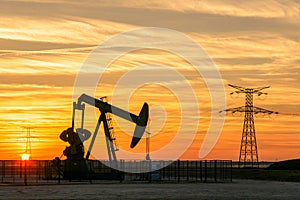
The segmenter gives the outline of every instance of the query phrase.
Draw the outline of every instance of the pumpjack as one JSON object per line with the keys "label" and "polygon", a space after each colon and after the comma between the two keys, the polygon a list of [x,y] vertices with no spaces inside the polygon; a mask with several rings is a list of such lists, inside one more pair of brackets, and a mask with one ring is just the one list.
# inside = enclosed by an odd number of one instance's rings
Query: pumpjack
{"label": "pumpjack", "polygon": [[[133,114],[110,104],[104,101],[103,98],[97,99],[83,93],[78,99],[77,102],[73,102],[72,127],[65,130],[60,134],[60,139],[71,144],[62,152],[67,158],[64,165],[63,176],[64,179],[120,179],[120,174],[116,171],[117,167],[116,146],[115,138],[112,133],[111,128],[109,125],[111,119],[110,115],[115,115],[136,124],[132,139],[130,144],[130,148],[134,148],[138,144],[144,133],[147,125],[149,114],[149,108],[146,102],[143,105],[139,115]],[[89,160],[101,123],[102,122],[106,140],[106,144],[110,165],[108,173],[95,173],[91,164],[92,160]],[[84,128],[85,104],[99,108],[100,114],[93,134],[88,130]],[[76,111],[81,111],[81,120],[80,127],[74,130],[75,116]],[[83,143],[91,137],[92,136],[91,142],[90,142],[87,153],[85,154]]]}

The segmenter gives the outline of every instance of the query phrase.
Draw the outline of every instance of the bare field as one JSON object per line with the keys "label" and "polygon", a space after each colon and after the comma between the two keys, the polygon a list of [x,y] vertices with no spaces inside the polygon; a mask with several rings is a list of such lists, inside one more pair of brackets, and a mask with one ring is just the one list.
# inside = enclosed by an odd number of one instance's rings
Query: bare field
{"label": "bare field", "polygon": [[256,181],[258,180],[236,180],[232,183],[172,183],[174,184],[166,183],[104,183],[90,184],[86,183],[74,184],[50,185],[26,186],[6,186],[4,185],[0,186],[0,198],[3,199],[299,199],[300,183],[296,182]]}

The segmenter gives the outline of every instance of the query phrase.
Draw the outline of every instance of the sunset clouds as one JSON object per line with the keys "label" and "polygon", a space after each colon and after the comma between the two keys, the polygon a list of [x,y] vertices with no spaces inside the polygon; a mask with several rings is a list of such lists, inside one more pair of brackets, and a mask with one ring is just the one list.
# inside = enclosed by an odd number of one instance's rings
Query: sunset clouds
{"label": "sunset clouds", "polygon": [[[120,1],[99,1],[95,0],[79,1],[55,0],[5,0],[1,2],[0,23],[0,143],[1,159],[19,159],[26,146],[21,140],[24,135],[24,124],[34,127],[34,135],[39,137],[33,144],[32,157],[36,159],[51,159],[60,155],[66,144],[58,139],[60,132],[71,125],[73,86],[77,73],[91,51],[102,42],[118,33],[142,27],[159,27],[177,30],[192,38],[204,48],[217,66],[222,76],[227,94],[233,91],[225,85],[229,83],[249,87],[254,87],[271,85],[271,88],[266,90],[269,94],[266,98],[254,97],[255,105],[282,113],[275,117],[261,116],[255,117],[260,160],[269,160],[295,158],[300,155],[299,116],[290,114],[300,114],[300,2],[293,0],[244,1],[240,0],[212,1],[199,0],[141,1],[136,0]],[[126,70],[147,63],[157,63],[172,66],[189,78],[190,82],[199,92],[197,96],[201,109],[201,120],[197,136],[193,144],[183,158],[198,159],[198,152],[208,128],[211,104],[205,81],[201,78],[193,78],[193,71],[185,70],[188,64],[173,55],[151,51],[141,51],[129,54],[114,62],[102,82],[107,87],[97,88],[98,96],[110,95],[113,85]],[[221,137],[213,151],[208,155],[208,159],[237,159],[241,136],[243,116],[232,116],[228,113]],[[149,99],[151,105],[158,104],[159,94],[155,93],[157,86],[149,86],[138,92],[141,96],[150,94]],[[244,99],[242,95],[233,98],[227,95],[227,106],[235,107],[244,105]],[[162,104],[176,117],[178,104],[172,110],[172,104],[166,104],[168,97],[161,97]],[[136,113],[144,100],[136,96],[130,107]],[[178,126],[176,119],[167,123],[162,133],[172,134],[172,125]],[[120,144],[126,146],[126,141],[121,139]],[[142,152],[144,147],[142,142],[140,149]],[[171,102],[176,103],[172,96]],[[161,138],[156,136],[158,142]],[[164,138],[166,143],[169,138]]]}

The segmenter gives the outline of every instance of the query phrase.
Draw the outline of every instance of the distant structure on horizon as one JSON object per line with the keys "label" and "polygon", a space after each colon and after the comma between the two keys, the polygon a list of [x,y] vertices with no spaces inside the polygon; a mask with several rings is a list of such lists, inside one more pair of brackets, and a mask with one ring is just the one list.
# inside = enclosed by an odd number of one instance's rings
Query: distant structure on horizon
{"label": "distant structure on horizon", "polygon": [[31,134],[31,130],[34,128],[30,126],[23,126],[22,128],[26,129],[26,134],[23,138],[27,141],[26,142],[25,141],[26,145],[24,153],[21,156],[23,161],[24,160],[28,160],[30,159],[31,151],[31,141],[32,143],[31,139],[35,138],[39,138],[35,136],[32,136]]}
{"label": "distant structure on horizon", "polygon": [[254,114],[262,113],[267,114],[274,114],[272,113],[278,114],[278,112],[267,110],[253,105],[253,95],[256,94],[259,96],[262,95],[266,95],[268,94],[261,91],[270,87],[270,86],[265,87],[253,88],[247,88],[233,85],[229,84],[229,86],[234,88],[237,90],[230,93],[231,95],[235,93],[239,94],[240,93],[245,93],[245,106],[238,107],[234,108],[230,108],[223,111],[235,113],[236,112],[245,112],[242,136],[240,149],[239,162],[238,167],[259,167],[258,153],[254,121],[253,113]]}

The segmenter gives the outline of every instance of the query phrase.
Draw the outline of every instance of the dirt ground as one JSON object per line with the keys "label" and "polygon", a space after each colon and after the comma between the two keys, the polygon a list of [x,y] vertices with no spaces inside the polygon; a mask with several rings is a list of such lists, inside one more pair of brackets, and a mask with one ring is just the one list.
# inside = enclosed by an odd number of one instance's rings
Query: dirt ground
{"label": "dirt ground", "polygon": [[300,199],[300,182],[282,182],[268,181],[246,180],[234,180],[234,183],[172,183],[104,183],[93,184],[83,183],[55,185],[19,186],[4,185],[0,186],[0,199],[211,199],[283,199]]}

